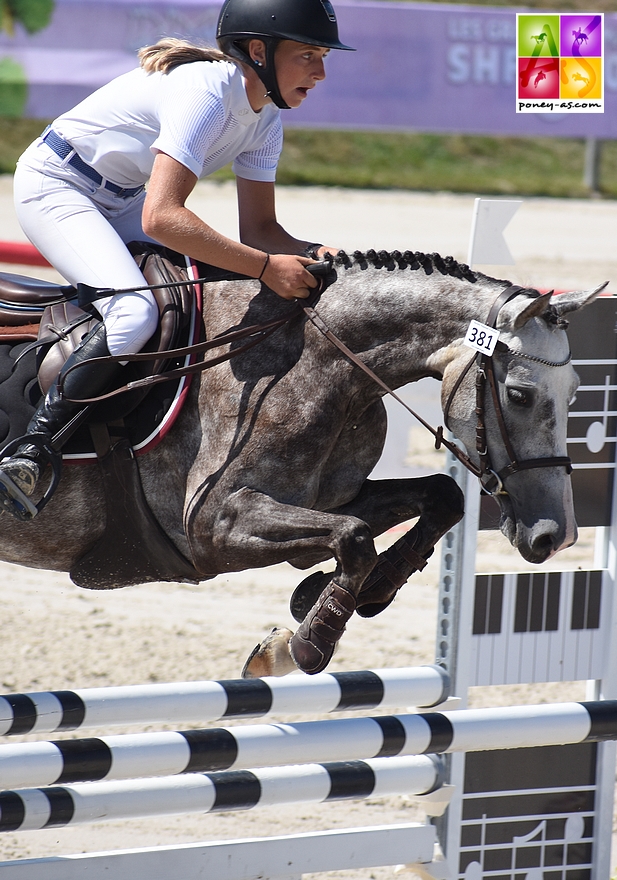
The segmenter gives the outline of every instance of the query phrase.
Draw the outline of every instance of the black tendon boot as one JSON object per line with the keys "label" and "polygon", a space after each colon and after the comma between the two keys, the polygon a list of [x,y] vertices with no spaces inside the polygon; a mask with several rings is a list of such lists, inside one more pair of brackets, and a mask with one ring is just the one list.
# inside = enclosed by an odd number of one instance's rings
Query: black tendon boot
{"label": "black tendon boot", "polygon": [[[109,357],[104,323],[99,323],[85,338],[68,358],[59,374],[58,382],[54,383],[30,421],[25,437],[11,443],[9,449],[19,443],[16,450],[0,462],[0,511],[5,510],[21,520],[33,519],[43,505],[35,506],[30,499],[48,463],[52,463],[58,475],[60,459],[59,450],[81,423],[77,417],[85,410],[85,405],[76,401],[98,396],[106,390],[121,368],[120,363],[99,361],[80,367],[76,366],[94,358]],[[61,393],[58,388],[59,381],[64,377]]]}

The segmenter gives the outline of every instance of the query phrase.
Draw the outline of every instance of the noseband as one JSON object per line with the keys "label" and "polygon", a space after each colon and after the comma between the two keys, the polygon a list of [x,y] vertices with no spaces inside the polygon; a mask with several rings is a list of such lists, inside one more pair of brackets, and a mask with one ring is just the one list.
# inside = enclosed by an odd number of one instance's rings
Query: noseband
{"label": "noseband", "polygon": [[[483,489],[490,495],[508,495],[503,482],[510,476],[523,470],[548,467],[565,467],[568,474],[572,472],[571,458],[564,456],[519,460],[511,443],[504,417],[492,357],[482,352],[474,355],[457,379],[448,397],[444,410],[444,423],[448,428],[448,416],[454,397],[473,364],[476,363],[476,449],[480,462],[479,468],[474,465],[473,471],[479,478]],[[486,438],[485,411],[486,389],[487,379],[501,437],[510,462],[498,472],[493,468]],[[526,289],[513,285],[505,289],[493,304],[486,323],[491,329],[495,328],[498,315],[504,304]],[[519,357],[553,367],[567,366],[571,359],[571,351],[563,361],[555,362],[511,349],[504,343],[498,340],[496,349],[513,357]]]}

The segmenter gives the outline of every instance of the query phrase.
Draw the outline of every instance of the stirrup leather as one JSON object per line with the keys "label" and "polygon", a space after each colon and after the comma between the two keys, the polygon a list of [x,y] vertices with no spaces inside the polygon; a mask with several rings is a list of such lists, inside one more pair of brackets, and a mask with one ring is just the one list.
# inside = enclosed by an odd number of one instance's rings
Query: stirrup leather
{"label": "stirrup leather", "polygon": [[30,521],[43,510],[55,492],[60,481],[62,465],[61,454],[53,448],[47,435],[33,433],[16,438],[5,446],[0,452],[0,462],[11,457],[21,446],[28,445],[35,446],[45,461],[51,465],[52,471],[51,479],[42,497],[36,504],[17,487],[11,478],[0,470],[0,507],[22,521]]}

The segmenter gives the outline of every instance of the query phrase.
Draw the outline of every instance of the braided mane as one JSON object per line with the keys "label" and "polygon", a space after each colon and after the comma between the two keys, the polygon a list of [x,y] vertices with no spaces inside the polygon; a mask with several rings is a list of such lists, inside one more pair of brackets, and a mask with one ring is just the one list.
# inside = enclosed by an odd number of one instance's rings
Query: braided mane
{"label": "braided mane", "polygon": [[480,273],[473,272],[467,264],[460,263],[450,256],[443,257],[437,253],[427,254],[420,252],[412,252],[408,250],[403,253],[397,250],[390,252],[383,250],[377,251],[371,249],[365,252],[357,250],[350,255],[341,249],[334,258],[334,264],[349,268],[356,264],[362,269],[366,269],[370,265],[376,268],[384,268],[389,271],[397,269],[424,270],[425,274],[429,275],[436,271],[444,275],[448,275],[474,282],[485,277]]}
{"label": "braided mane", "polygon": [[[370,249],[365,252],[357,250],[350,255],[342,249],[333,258],[335,266],[341,266],[347,269],[357,265],[363,270],[371,266],[378,269],[383,268],[388,271],[401,270],[424,270],[426,275],[431,275],[434,271],[475,283],[480,281],[494,285],[511,284],[509,280],[500,280],[489,277],[480,272],[475,272],[466,264],[458,262],[451,256],[442,257],[439,253],[426,254],[422,252],[413,252],[408,250],[403,253],[397,250],[390,252],[383,250],[377,251]],[[550,304],[542,316],[547,324],[553,324],[565,329],[568,325],[567,321],[560,317]],[[540,292],[530,287],[526,292],[533,297],[540,296]]]}

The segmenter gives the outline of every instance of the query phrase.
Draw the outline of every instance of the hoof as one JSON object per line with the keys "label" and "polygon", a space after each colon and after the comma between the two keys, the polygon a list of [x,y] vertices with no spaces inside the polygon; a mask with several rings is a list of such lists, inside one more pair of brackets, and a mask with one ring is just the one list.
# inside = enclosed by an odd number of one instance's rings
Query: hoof
{"label": "hoof", "polygon": [[290,611],[295,620],[299,623],[303,622],[308,614],[319,598],[322,592],[328,585],[333,576],[334,572],[326,573],[319,571],[310,575],[299,584],[294,591],[290,600]]}
{"label": "hoof", "polygon": [[293,634],[288,628],[273,628],[270,634],[260,643],[254,649],[249,656],[243,668],[241,675],[243,679],[254,679],[269,676],[280,677],[298,669],[290,655],[289,642]]}

